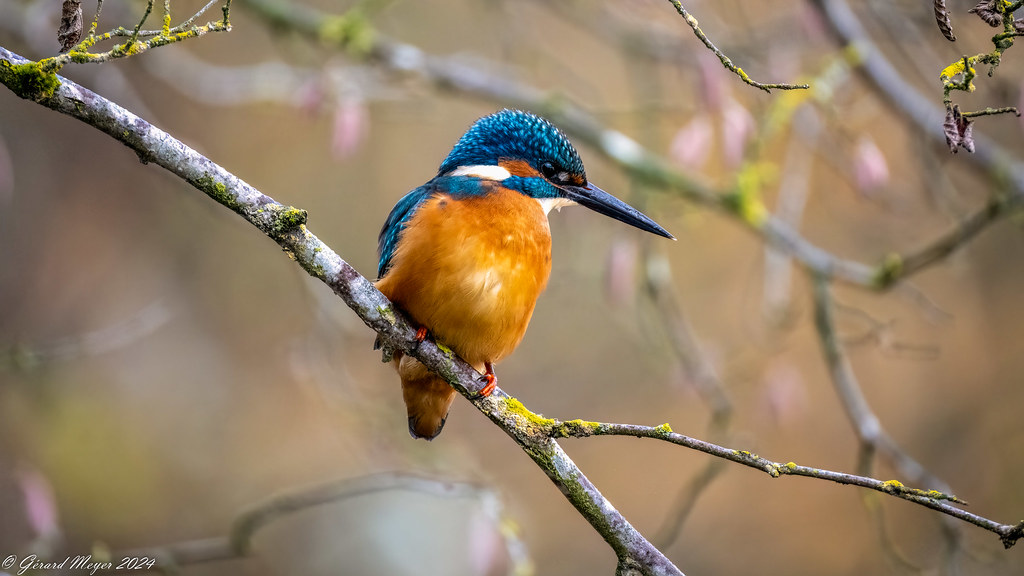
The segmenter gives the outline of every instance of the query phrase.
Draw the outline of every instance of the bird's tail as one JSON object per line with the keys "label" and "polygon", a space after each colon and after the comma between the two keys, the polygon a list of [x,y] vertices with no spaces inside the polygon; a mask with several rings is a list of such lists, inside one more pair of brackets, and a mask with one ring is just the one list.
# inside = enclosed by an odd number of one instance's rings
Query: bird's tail
{"label": "bird's tail", "polygon": [[441,377],[431,372],[422,364],[413,358],[404,355],[394,360],[401,379],[404,400],[407,406],[409,430],[413,437],[431,440],[439,434],[443,428],[449,410],[455,396],[455,390]]}

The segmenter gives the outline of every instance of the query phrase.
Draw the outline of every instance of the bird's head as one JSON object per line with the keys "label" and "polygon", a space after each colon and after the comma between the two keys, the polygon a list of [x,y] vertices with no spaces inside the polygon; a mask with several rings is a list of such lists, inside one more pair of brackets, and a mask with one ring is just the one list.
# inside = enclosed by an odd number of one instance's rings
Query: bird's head
{"label": "bird's head", "polygon": [[563,133],[548,121],[531,113],[514,110],[503,110],[477,120],[458,141],[439,169],[438,176],[466,176],[498,181],[506,188],[516,190],[539,201],[546,212],[553,208],[575,203],[643,230],[669,238],[673,236],[644,214],[590,183],[578,153]]}

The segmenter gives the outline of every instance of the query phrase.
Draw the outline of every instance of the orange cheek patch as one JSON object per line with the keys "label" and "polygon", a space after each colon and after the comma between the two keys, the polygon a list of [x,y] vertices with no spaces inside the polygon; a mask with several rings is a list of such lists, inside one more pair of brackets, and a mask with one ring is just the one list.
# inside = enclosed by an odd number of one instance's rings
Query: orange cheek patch
{"label": "orange cheek patch", "polygon": [[506,169],[512,176],[527,177],[536,177],[540,176],[540,173],[532,167],[526,161],[520,160],[501,159],[499,162],[499,166]]}

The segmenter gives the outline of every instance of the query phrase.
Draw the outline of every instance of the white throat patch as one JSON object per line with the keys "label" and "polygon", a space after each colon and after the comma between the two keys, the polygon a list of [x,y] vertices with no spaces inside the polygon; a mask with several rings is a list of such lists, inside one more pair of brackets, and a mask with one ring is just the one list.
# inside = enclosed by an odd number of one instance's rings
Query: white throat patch
{"label": "white throat patch", "polygon": [[449,172],[447,175],[452,176],[470,176],[488,180],[501,181],[510,177],[511,173],[506,169],[500,166],[494,165],[471,165],[469,166],[461,166]]}
{"label": "white throat patch", "polygon": [[576,204],[575,202],[566,198],[545,198],[536,200],[540,203],[542,209],[547,216],[552,209],[560,210],[563,206],[571,206]]}

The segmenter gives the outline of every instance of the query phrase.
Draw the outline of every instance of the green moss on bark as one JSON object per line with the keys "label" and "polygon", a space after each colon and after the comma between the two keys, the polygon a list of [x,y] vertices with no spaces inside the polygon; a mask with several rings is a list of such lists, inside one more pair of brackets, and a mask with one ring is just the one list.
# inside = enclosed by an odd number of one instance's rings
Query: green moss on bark
{"label": "green moss on bark", "polygon": [[50,98],[61,84],[55,72],[44,70],[39,62],[27,62],[20,64],[12,64],[6,61],[0,61],[0,83],[2,83],[20,97],[38,102]]}

